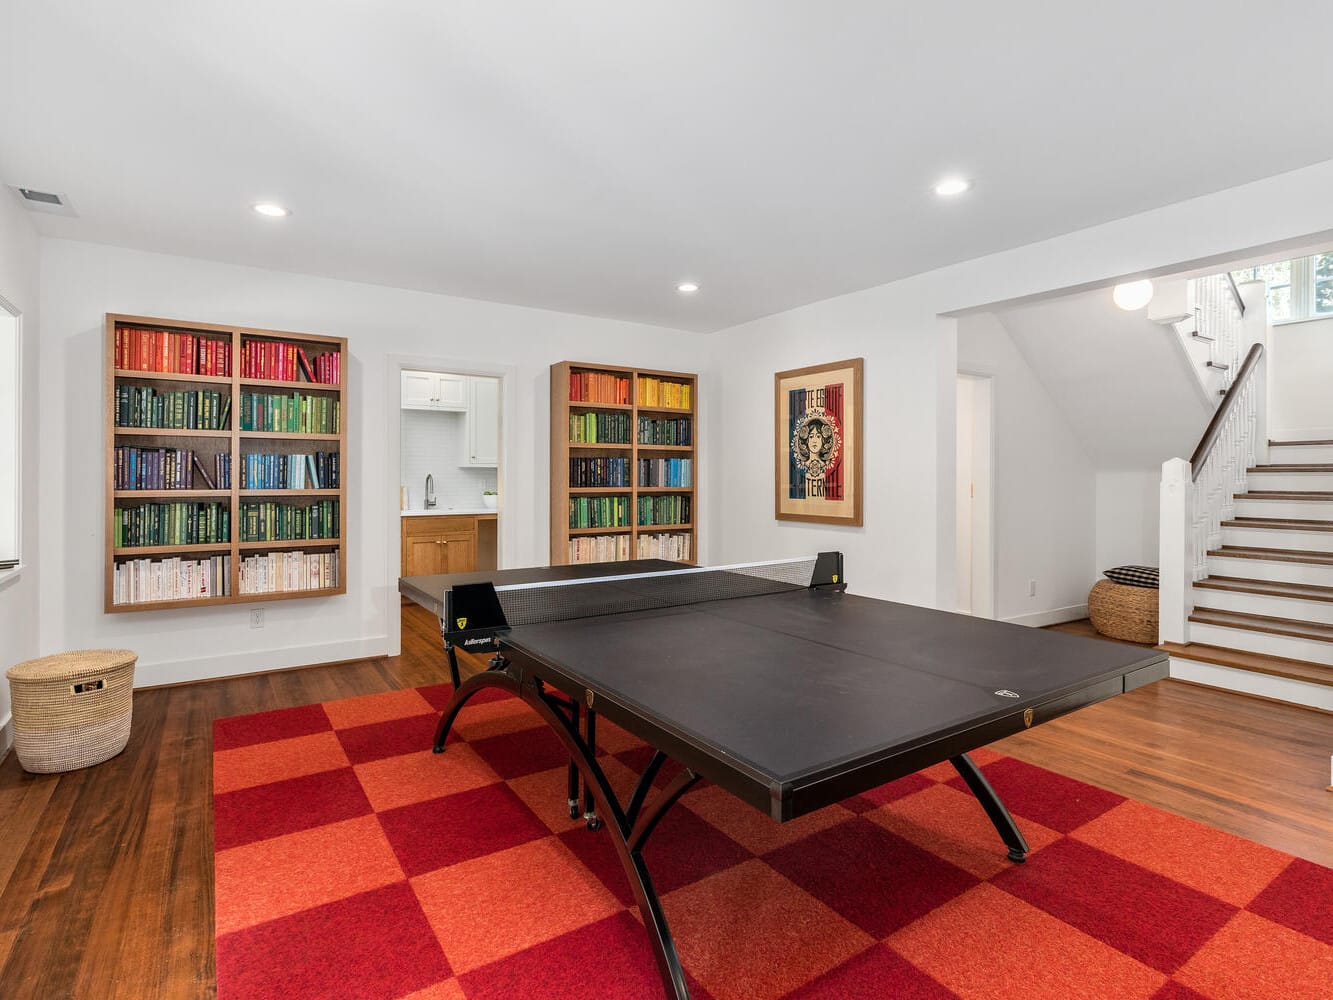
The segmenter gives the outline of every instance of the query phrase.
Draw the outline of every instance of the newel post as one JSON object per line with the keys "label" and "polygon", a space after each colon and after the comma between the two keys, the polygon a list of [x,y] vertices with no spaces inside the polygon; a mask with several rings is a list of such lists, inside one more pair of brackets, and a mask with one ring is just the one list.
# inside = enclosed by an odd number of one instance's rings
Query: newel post
{"label": "newel post", "polygon": [[1194,549],[1192,481],[1190,462],[1174,457],[1163,463],[1159,507],[1159,642],[1188,643],[1188,618],[1192,610],[1192,587],[1195,556]]}

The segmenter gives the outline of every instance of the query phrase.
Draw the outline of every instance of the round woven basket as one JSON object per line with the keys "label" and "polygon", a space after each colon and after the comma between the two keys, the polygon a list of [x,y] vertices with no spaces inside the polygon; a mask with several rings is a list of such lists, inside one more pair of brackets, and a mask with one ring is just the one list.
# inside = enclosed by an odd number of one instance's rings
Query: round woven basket
{"label": "round woven basket", "polygon": [[1096,631],[1111,638],[1140,643],[1157,643],[1159,616],[1158,607],[1159,591],[1155,588],[1130,586],[1116,583],[1108,579],[1102,579],[1093,586],[1088,597],[1089,618]]}
{"label": "round woven basket", "polygon": [[18,663],[7,672],[11,694],[15,753],[23,769],[35,773],[61,772],[94,765],[115,756],[126,747],[131,729],[133,674],[138,655],[128,650],[78,650]]}

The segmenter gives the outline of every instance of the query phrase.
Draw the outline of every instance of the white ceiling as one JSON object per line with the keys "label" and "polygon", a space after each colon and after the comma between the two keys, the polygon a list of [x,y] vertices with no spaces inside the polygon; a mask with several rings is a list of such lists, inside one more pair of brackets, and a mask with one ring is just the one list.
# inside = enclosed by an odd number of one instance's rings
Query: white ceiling
{"label": "white ceiling", "polygon": [[[0,1],[0,180],[68,194],[78,217],[33,214],[42,234],[706,331],[1332,158],[1333,132],[1321,126],[1316,99],[1330,84],[1327,38],[1306,2],[1107,2],[812,0],[495,0],[369,3],[364,0],[86,0]],[[933,197],[930,184],[951,170],[976,177],[976,191],[949,203]],[[285,202],[295,214],[276,224],[249,211],[261,198]],[[684,278],[703,287],[688,299],[673,289]]]}

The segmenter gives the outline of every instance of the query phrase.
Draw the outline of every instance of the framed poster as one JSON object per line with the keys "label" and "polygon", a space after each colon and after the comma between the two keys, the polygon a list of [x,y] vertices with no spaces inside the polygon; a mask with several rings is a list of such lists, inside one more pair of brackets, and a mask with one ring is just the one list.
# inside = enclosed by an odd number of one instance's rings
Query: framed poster
{"label": "framed poster", "polygon": [[775,377],[776,441],[775,464],[776,491],[775,515],[776,519],[859,526],[863,524],[862,469],[862,358],[777,373]]}

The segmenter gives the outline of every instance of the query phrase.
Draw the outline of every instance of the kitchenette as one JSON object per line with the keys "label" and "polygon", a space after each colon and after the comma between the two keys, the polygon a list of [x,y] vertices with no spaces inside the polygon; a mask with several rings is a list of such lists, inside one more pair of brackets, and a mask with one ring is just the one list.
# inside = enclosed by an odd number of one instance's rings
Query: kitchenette
{"label": "kitchenette", "polygon": [[401,374],[401,464],[400,509],[402,576],[413,576],[497,568],[500,379],[443,372],[404,370]]}

